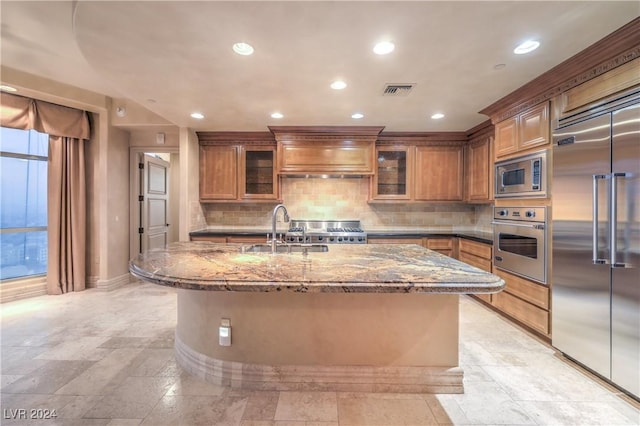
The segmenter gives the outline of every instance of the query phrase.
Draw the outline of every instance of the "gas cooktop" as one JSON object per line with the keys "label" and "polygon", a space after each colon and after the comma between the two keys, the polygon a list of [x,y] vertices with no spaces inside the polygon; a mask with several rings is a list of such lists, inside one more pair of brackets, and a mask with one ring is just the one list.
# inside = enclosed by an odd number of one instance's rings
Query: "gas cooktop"
{"label": "gas cooktop", "polygon": [[335,220],[291,220],[289,229],[285,235],[285,241],[291,243],[308,243],[315,244],[319,243],[323,244],[332,243],[355,244],[363,244],[367,243],[367,235],[361,227],[359,220],[345,220],[341,221]]}

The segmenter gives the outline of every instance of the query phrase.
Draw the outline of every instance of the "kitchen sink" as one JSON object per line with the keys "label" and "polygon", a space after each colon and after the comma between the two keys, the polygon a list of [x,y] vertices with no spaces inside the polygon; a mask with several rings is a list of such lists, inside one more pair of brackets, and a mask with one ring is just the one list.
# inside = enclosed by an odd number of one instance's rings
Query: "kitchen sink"
{"label": "kitchen sink", "polygon": [[[298,253],[321,252],[328,252],[328,246],[320,244],[281,244],[276,246],[276,253]],[[272,249],[270,244],[253,244],[255,245],[241,247],[241,252],[246,253],[271,253]]]}

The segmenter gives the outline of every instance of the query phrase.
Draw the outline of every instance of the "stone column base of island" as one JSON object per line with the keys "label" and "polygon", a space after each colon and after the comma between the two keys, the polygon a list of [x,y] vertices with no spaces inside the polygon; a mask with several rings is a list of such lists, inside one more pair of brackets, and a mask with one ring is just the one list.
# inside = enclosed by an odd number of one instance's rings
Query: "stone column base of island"
{"label": "stone column base of island", "polygon": [[[196,376],[213,383],[239,388],[270,390],[316,390],[427,393],[463,393],[463,371],[458,365],[458,294],[324,293],[254,292],[214,292],[179,289],[178,294],[178,317],[175,348],[178,365]],[[231,320],[232,346],[219,346],[218,329],[223,318]]]}

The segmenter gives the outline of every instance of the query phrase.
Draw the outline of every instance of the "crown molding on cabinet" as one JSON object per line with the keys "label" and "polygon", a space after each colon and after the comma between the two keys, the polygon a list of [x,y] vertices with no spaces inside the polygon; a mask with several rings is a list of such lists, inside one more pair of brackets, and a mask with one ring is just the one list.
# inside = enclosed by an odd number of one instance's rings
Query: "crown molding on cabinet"
{"label": "crown molding on cabinet", "polygon": [[407,144],[412,145],[449,145],[463,143],[467,140],[466,132],[382,132],[377,139],[376,144],[381,145]]}
{"label": "crown molding on cabinet", "polygon": [[366,138],[377,137],[384,128],[384,126],[268,126],[269,130],[274,134],[277,141],[290,140],[303,140],[307,141],[316,140],[325,140],[329,138],[359,137]]}
{"label": "crown molding on cabinet", "polygon": [[575,55],[529,82],[523,86],[480,111],[480,113],[489,116],[494,124],[516,115],[540,103],[551,99],[570,89],[635,59],[640,57],[640,18],[636,18],[624,26]]}
{"label": "crown molding on cabinet", "polygon": [[273,134],[271,132],[249,131],[203,131],[199,132],[196,132],[200,145],[228,145],[232,143],[243,143],[255,145],[275,145],[276,141]]}
{"label": "crown molding on cabinet", "polygon": [[468,140],[484,137],[494,136],[494,127],[490,119],[485,121],[470,129],[465,132]]}

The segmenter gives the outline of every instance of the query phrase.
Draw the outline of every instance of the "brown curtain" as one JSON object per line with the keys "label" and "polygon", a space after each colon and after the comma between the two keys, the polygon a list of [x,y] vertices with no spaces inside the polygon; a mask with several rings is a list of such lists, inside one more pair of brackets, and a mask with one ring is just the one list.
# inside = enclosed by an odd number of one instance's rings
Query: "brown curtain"
{"label": "brown curtain", "polygon": [[85,290],[86,200],[85,169],[84,156],[84,142],[79,139],[60,136],[49,136],[48,186],[48,247],[49,253],[48,262],[47,285],[49,294],[59,294],[75,291]]}
{"label": "brown curtain", "polygon": [[48,189],[48,259],[47,286],[49,294],[61,294],[85,289],[86,213],[86,192],[84,150],[84,141],[90,138],[90,128],[88,112],[14,95],[3,93],[1,96],[0,125],[25,130],[32,129],[49,134]]}

